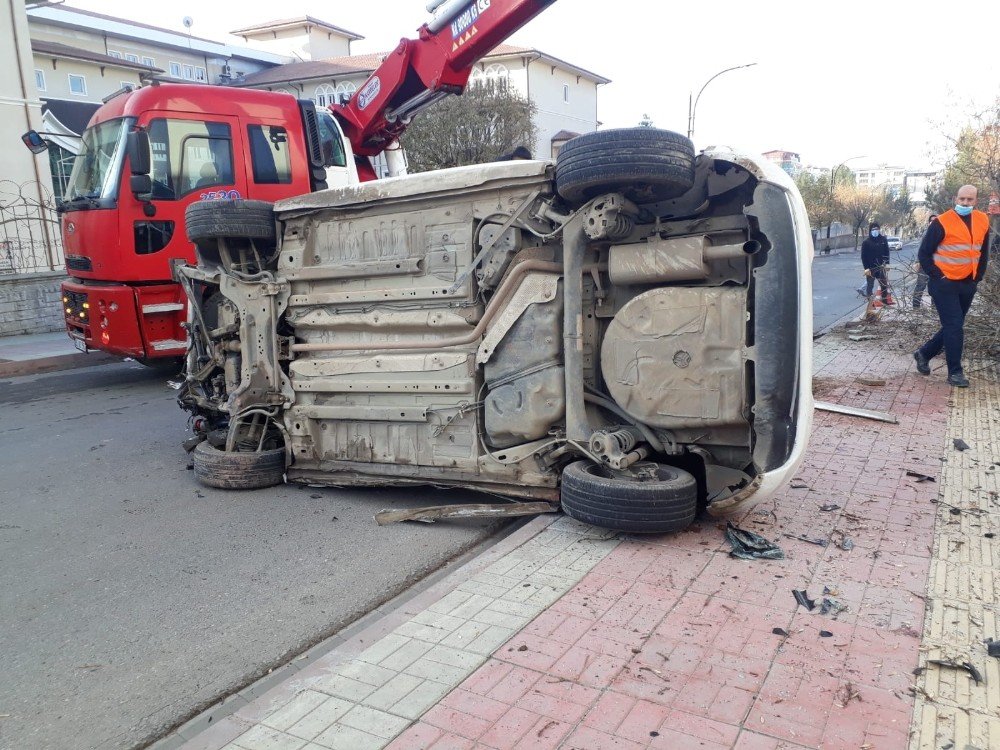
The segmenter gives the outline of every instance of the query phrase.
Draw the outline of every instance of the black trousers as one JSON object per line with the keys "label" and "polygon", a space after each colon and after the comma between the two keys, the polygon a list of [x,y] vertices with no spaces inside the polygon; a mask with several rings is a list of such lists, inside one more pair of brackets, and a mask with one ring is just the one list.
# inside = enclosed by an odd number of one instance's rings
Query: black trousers
{"label": "black trousers", "polygon": [[919,349],[925,358],[930,359],[944,350],[949,375],[962,373],[961,359],[964,343],[964,321],[977,289],[977,283],[970,279],[955,281],[931,278],[928,283],[928,290],[937,310],[941,324],[939,331]]}
{"label": "black trousers", "polygon": [[871,298],[873,290],[874,284],[877,278],[880,285],[880,292],[883,297],[888,293],[887,278],[886,272],[883,267],[874,267],[870,269],[870,274],[866,279],[866,296]]}

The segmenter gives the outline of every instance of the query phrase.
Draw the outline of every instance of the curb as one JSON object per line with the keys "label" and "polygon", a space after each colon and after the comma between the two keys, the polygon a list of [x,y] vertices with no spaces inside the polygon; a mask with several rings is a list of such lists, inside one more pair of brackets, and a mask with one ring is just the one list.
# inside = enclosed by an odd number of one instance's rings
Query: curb
{"label": "curb", "polygon": [[112,363],[121,360],[106,353],[95,352],[86,354],[77,353],[44,357],[26,360],[0,360],[0,377],[15,377],[45,373]]}

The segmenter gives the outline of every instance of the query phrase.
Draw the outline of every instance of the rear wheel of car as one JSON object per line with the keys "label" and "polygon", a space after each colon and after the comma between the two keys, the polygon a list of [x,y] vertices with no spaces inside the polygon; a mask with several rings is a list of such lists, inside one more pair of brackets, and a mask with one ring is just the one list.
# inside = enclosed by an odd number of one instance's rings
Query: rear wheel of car
{"label": "rear wheel of car", "polygon": [[281,448],[256,452],[228,452],[212,446],[209,441],[203,441],[196,446],[193,452],[193,466],[195,475],[199,482],[210,487],[225,489],[254,489],[274,486],[282,483],[285,469],[285,449]]}
{"label": "rear wheel of car", "polygon": [[677,133],[651,128],[626,128],[592,132],[573,138],[562,147],[556,161],[556,183],[558,193],[571,204],[580,205],[603,193],[620,192],[628,199],[641,204],[676,198],[694,185],[694,147],[689,139]]}
{"label": "rear wheel of car", "polygon": [[633,476],[613,476],[607,468],[588,461],[577,461],[564,468],[561,483],[561,502],[564,513],[581,522],[612,530],[635,533],[662,533],[682,530],[694,521],[697,510],[697,483],[694,476],[684,470],[657,463],[640,463],[633,466]]}

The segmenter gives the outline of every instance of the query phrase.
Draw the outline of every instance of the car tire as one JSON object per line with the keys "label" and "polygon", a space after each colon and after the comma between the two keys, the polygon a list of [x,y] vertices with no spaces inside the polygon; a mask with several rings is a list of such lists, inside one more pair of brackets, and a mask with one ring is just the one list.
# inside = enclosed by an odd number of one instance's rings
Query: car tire
{"label": "car tire", "polygon": [[578,521],[610,530],[634,533],[664,533],[682,530],[694,521],[697,511],[697,483],[695,477],[686,471],[662,464],[647,464],[656,468],[657,479],[650,481],[630,480],[611,476],[606,468],[589,461],[578,461],[568,465],[563,471],[561,483],[561,502],[564,513]]}
{"label": "car tire", "polygon": [[641,127],[596,131],[573,138],[562,147],[556,161],[556,184],[559,195],[572,205],[581,205],[603,193],[618,192],[634,202],[642,204],[675,198],[688,191],[694,185],[694,146],[688,138],[670,131]]}
{"label": "car tire", "polygon": [[272,203],[258,200],[212,200],[195,202],[189,205],[185,212],[185,228],[188,239],[196,245],[207,244],[214,248],[215,240],[222,238],[235,238],[256,240],[266,244],[274,244],[276,240],[276,228]]}
{"label": "car tire", "polygon": [[285,449],[281,448],[256,452],[229,452],[217,449],[206,440],[196,446],[192,454],[195,477],[202,485],[223,489],[256,489],[274,486],[282,483],[285,469]]}

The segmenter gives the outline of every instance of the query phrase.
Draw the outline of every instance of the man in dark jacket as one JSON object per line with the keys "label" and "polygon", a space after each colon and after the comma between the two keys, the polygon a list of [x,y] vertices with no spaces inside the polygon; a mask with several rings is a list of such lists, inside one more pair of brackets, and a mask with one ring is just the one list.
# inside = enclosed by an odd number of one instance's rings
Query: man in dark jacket
{"label": "man in dark jacket", "polygon": [[867,279],[866,296],[870,299],[872,295],[875,280],[879,280],[882,303],[890,305],[896,304],[888,290],[887,269],[890,259],[890,253],[887,239],[881,234],[879,222],[871,222],[869,229],[869,237],[864,240],[861,247],[861,258]]}

